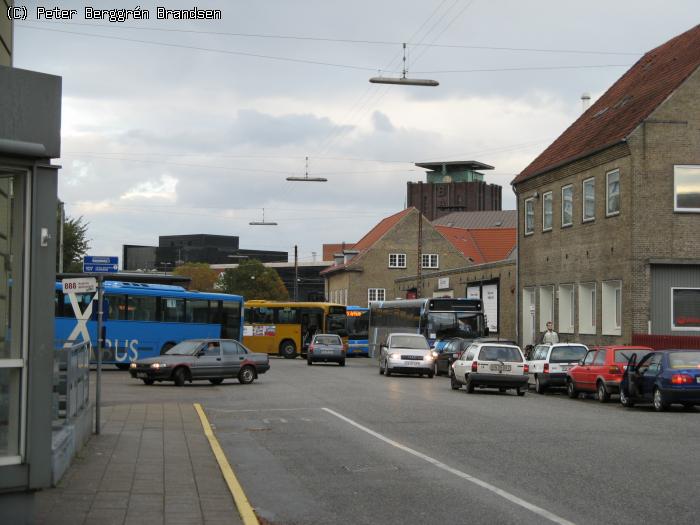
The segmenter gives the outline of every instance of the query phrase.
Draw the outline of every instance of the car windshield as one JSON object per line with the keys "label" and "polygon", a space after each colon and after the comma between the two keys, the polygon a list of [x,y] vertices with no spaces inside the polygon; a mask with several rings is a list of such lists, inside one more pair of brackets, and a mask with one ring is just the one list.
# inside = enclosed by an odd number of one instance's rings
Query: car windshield
{"label": "car windshield", "polygon": [[630,358],[633,354],[637,354],[637,362],[652,351],[645,349],[640,349],[630,348],[628,349],[620,349],[615,351],[615,363],[628,363]]}
{"label": "car windshield", "polygon": [[683,352],[671,352],[669,355],[669,359],[670,367],[674,369],[700,368],[700,352],[692,351],[685,351]]}
{"label": "car windshield", "polygon": [[412,349],[425,350],[429,349],[428,343],[424,337],[420,336],[394,336],[391,338],[391,342],[390,346],[393,348],[403,348]]}
{"label": "car windshield", "polygon": [[518,349],[514,347],[496,346],[484,346],[481,350],[478,359],[488,361],[499,361],[522,362],[522,357]]}
{"label": "car windshield", "polygon": [[550,363],[557,363],[576,362],[583,359],[587,351],[586,346],[574,345],[569,346],[561,346],[555,347],[552,351],[550,358]]}
{"label": "car windshield", "polygon": [[176,345],[166,352],[167,355],[194,355],[201,346],[203,341],[184,341]]}
{"label": "car windshield", "polygon": [[473,313],[461,312],[431,312],[428,316],[428,328],[432,338],[434,333],[436,339],[447,339],[451,337],[459,337],[473,339],[482,335],[482,317]]}
{"label": "car windshield", "polygon": [[316,336],[314,340],[314,344],[334,345],[338,345],[342,344],[340,339],[341,338],[335,335],[325,335],[321,336]]}

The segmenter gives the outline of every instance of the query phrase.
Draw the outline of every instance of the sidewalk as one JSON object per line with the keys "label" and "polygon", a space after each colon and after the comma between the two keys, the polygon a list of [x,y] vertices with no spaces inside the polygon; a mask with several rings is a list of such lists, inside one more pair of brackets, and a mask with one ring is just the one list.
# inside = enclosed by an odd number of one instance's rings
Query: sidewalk
{"label": "sidewalk", "polygon": [[38,492],[36,498],[36,524],[70,524],[128,525],[137,524],[241,524],[240,517],[203,430],[202,425],[192,404],[157,404],[120,405],[102,408],[103,422],[101,435],[93,436],[77,457],[56,488]]}

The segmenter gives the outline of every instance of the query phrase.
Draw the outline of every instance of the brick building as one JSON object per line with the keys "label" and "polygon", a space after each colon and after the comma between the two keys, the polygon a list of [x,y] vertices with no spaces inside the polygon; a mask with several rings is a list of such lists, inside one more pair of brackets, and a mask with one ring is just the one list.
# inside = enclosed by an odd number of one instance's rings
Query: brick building
{"label": "brick building", "polygon": [[427,176],[427,183],[419,182],[407,182],[407,207],[417,207],[431,221],[453,212],[500,210],[502,199],[500,186],[484,182],[484,175],[477,170],[492,170],[494,167],[475,161],[453,161],[443,162],[415,163],[416,166],[428,169]]}
{"label": "brick building", "polygon": [[[349,249],[336,254],[334,265],[321,272],[326,281],[326,297],[330,301],[342,304],[366,306],[369,301],[394,299],[394,282],[398,277],[418,274],[418,247],[420,238],[421,254],[421,271],[432,271],[440,269],[461,267],[470,264],[468,259],[415,208],[408,208],[384,219]],[[405,291],[403,296],[422,296],[419,283],[414,289]]]}
{"label": "brick building", "polygon": [[700,347],[700,47],[700,25],[648,52],[572,125],[512,181],[518,208],[518,324],[520,344],[531,343],[551,318],[561,337],[588,343],[648,343],[656,347]]}

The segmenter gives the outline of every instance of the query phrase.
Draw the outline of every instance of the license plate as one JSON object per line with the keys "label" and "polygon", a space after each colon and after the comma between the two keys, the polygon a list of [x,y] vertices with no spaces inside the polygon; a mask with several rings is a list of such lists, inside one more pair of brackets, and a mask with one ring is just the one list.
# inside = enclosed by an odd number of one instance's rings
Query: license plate
{"label": "license plate", "polygon": [[503,372],[504,371],[511,371],[511,365],[501,365],[491,364],[490,366],[490,370],[493,371]]}
{"label": "license plate", "polygon": [[139,372],[136,374],[137,378],[141,378],[144,379],[148,377],[147,373],[143,372]]}
{"label": "license plate", "polygon": [[419,361],[403,361],[403,365],[406,366],[420,366],[422,363]]}
{"label": "license plate", "polygon": [[572,368],[572,365],[562,365],[561,368],[563,371],[567,371]]}

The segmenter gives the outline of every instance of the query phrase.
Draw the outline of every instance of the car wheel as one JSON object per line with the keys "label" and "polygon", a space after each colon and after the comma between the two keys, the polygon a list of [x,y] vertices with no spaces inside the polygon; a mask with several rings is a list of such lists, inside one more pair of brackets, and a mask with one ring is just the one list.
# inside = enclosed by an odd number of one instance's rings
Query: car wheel
{"label": "car wheel", "polygon": [[379,365],[379,373],[380,375],[384,375],[384,368],[382,367],[382,363],[380,360]]}
{"label": "car wheel", "polygon": [[621,384],[620,391],[620,401],[623,406],[627,408],[630,408],[634,406],[634,404],[628,396],[623,386]]}
{"label": "car wheel", "polygon": [[214,385],[218,385],[222,383],[225,380],[222,378],[212,378],[214,379],[209,379],[209,382]]}
{"label": "car wheel", "polygon": [[175,370],[173,374],[173,380],[175,385],[179,387],[184,386],[187,376],[186,371],[184,367],[180,367]]}
{"label": "car wheel", "polygon": [[610,399],[610,395],[602,381],[599,381],[597,387],[597,398],[599,402],[603,403],[607,403]]}
{"label": "car wheel", "polygon": [[339,366],[344,367],[346,363],[345,364],[345,360],[341,360],[340,362],[339,360]]}
{"label": "car wheel", "polygon": [[312,366],[312,360],[309,358],[307,358],[307,364],[308,366]]}
{"label": "car wheel", "polygon": [[427,376],[432,379],[435,375],[435,371],[432,371],[428,372]]}
{"label": "car wheel", "polygon": [[471,380],[467,378],[466,383],[466,387],[467,393],[471,394],[474,393],[474,389],[475,389],[474,385]]}
{"label": "car wheel", "polygon": [[546,390],[546,387],[540,382],[540,378],[537,374],[535,377],[535,391],[539,394],[544,394]]}
{"label": "car wheel", "polygon": [[526,393],[526,389],[516,388],[516,394],[521,397],[525,395]]}
{"label": "car wheel", "polygon": [[656,387],[653,394],[653,404],[656,411],[660,412],[665,411],[669,408],[669,404],[664,397],[662,392]]}
{"label": "car wheel", "polygon": [[251,366],[244,366],[240,371],[238,375],[238,379],[241,384],[249,384],[253,382],[255,378],[255,369]]}
{"label": "car wheel", "polygon": [[451,386],[452,389],[454,390],[458,390],[461,388],[461,384],[457,381],[456,380],[454,376],[450,376]]}
{"label": "car wheel", "polygon": [[391,375],[391,372],[388,366],[388,364],[385,360],[385,370],[384,374],[387,378],[388,377]]}
{"label": "car wheel", "polygon": [[296,357],[296,346],[294,341],[288,339],[281,342],[279,348],[279,355],[288,359],[292,359]]}
{"label": "car wheel", "polygon": [[567,381],[567,394],[569,398],[573,399],[577,399],[578,397],[578,392],[575,387],[573,380],[571,380],[571,379]]}
{"label": "car wheel", "polygon": [[142,380],[145,385],[149,385],[149,386],[154,384],[154,380],[152,379],[144,379]]}

